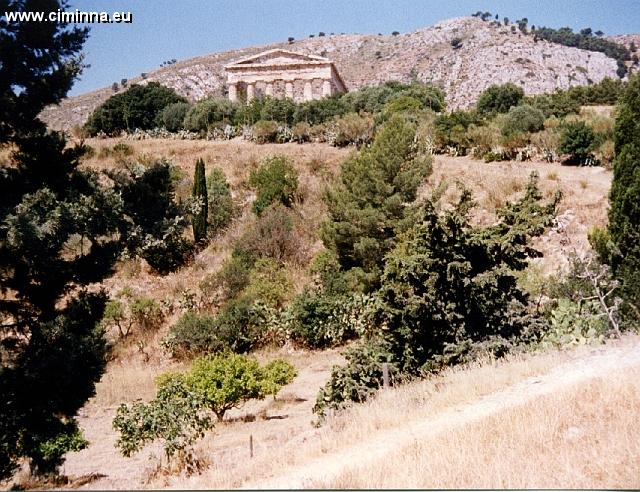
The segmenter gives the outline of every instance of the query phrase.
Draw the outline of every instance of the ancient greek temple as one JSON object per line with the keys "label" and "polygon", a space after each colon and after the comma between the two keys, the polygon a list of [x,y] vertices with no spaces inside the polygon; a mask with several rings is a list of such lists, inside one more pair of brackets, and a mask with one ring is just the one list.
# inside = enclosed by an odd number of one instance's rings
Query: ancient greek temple
{"label": "ancient greek temple", "polygon": [[226,66],[228,89],[228,96],[231,101],[239,101],[248,102],[258,97],[269,96],[281,98],[290,98],[297,102],[302,102],[317,99],[339,93],[347,92],[346,87],[337,70],[331,60],[320,56],[303,54],[281,49],[274,49],[238,60]]}

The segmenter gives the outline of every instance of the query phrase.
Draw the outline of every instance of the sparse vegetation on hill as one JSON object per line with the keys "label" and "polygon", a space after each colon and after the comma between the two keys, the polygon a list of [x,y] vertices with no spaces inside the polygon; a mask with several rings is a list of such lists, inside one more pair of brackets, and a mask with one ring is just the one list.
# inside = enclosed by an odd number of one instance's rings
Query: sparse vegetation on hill
{"label": "sparse vegetation on hill", "polygon": [[[345,35],[296,40],[291,45],[287,42],[237,51],[213,54],[179,62],[164,69],[148,73],[146,79],[138,78],[129,80],[129,85],[151,81],[173,88],[176,92],[194,102],[210,97],[223,98],[226,80],[223,66],[239,58],[273,48],[282,48],[312,54],[328,53],[351,92],[367,86],[379,86],[390,80],[409,84],[412,80],[441,87],[446,95],[447,106],[453,110],[471,107],[481,92],[491,85],[512,82],[523,88],[526,94],[533,95],[597,83],[606,77],[616,78],[617,62],[603,53],[571,48],[541,40],[535,43],[533,35],[525,35],[515,26],[496,25],[496,21],[484,22],[476,18],[464,17],[441,22],[434,26],[401,36]],[[56,128],[72,129],[75,125],[82,126],[94,109],[114,94],[110,87],[105,89],[64,101],[59,107],[46,109],[46,120]],[[453,38],[460,38],[463,42],[457,50],[450,43]]]}

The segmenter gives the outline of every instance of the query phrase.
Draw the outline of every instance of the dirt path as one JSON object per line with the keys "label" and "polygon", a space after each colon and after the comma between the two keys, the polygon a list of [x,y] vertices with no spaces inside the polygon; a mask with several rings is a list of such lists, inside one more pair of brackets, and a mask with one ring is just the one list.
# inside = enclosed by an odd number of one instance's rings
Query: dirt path
{"label": "dirt path", "polygon": [[570,387],[605,374],[609,371],[640,365],[640,345],[635,344],[619,347],[604,347],[593,350],[590,354],[560,365],[545,375],[528,379],[522,382],[468,404],[441,413],[430,420],[407,424],[401,428],[396,428],[378,432],[369,439],[321,458],[315,459],[282,475],[253,483],[245,484],[244,488],[253,489],[292,489],[314,487],[319,482],[326,482],[336,477],[351,466],[372,464],[397,451],[417,440],[424,439],[483,419],[511,408],[525,405],[535,399]]}

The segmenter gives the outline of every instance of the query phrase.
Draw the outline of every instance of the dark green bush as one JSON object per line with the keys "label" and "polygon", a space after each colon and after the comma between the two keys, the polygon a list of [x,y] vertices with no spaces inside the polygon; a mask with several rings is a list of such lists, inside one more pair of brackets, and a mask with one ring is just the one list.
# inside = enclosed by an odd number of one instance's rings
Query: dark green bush
{"label": "dark green bush", "polygon": [[561,133],[559,149],[561,153],[570,155],[569,162],[581,164],[585,162],[586,159],[592,151],[596,140],[596,136],[592,128],[582,121],[565,124]]}
{"label": "dark green bush", "polygon": [[413,374],[435,355],[442,353],[445,345],[459,342],[467,338],[479,342],[490,336],[510,337],[518,334],[527,319],[527,296],[518,286],[513,272],[525,268],[529,257],[540,255],[528,245],[531,237],[540,235],[554,216],[557,199],[545,206],[540,203],[542,196],[537,187],[537,177],[533,175],[522,200],[507,205],[499,212],[500,220],[496,225],[476,229],[469,224],[469,212],[472,205],[470,193],[464,190],[456,209],[440,213],[432,202],[426,202],[421,208],[420,221],[387,257],[377,304],[375,319],[379,325],[385,327],[383,334],[402,369]]}
{"label": "dark green bush", "polygon": [[508,349],[512,339],[537,322],[539,316],[528,309],[528,296],[518,285],[514,272],[526,268],[529,258],[540,255],[528,245],[531,238],[542,234],[553,218],[559,196],[547,205],[540,203],[542,196],[537,187],[537,176],[533,175],[523,198],[499,210],[499,222],[489,227],[473,227],[469,218],[473,203],[469,192],[463,189],[458,204],[452,209],[444,210],[437,205],[437,198],[427,199],[415,213],[415,224],[386,256],[384,273],[373,303],[373,328],[367,332],[366,344],[361,344],[348,353],[346,366],[333,368],[331,379],[320,392],[314,411],[322,415],[326,408],[339,408],[351,401],[360,402],[370,397],[381,385],[383,362],[391,363],[392,374],[408,378],[439,369],[444,364],[465,361],[474,350],[484,344],[484,349],[498,355]]}
{"label": "dark green bush", "polygon": [[466,132],[472,124],[477,125],[481,123],[478,114],[473,111],[454,111],[450,113],[438,116],[435,121],[435,142],[436,148],[440,151],[444,151],[448,147],[455,148],[459,153],[466,154],[467,150],[470,146],[471,142]]}
{"label": "dark green bush", "polygon": [[622,292],[630,314],[636,319],[640,318],[640,204],[638,198],[640,194],[640,77],[634,74],[620,99],[615,126],[615,151],[614,172],[611,190],[609,216],[609,229],[612,240],[620,252],[612,262],[614,275],[622,284]]}
{"label": "dark green bush", "polygon": [[201,315],[190,312],[185,313],[171,328],[169,334],[163,341],[163,345],[175,358],[184,358],[205,353],[215,353],[223,351],[231,351],[237,353],[245,353],[262,344],[265,327],[264,313],[260,306],[255,303],[255,299],[246,295],[241,295],[228,301],[215,316]]}
{"label": "dark green bush", "polygon": [[538,95],[526,98],[526,102],[533,107],[542,111],[546,119],[547,118],[554,116],[558,118],[562,118],[570,114],[575,114],[579,112],[580,108],[580,103],[572,98],[564,91],[556,91],[555,93],[549,94]]}
{"label": "dark green bush", "polygon": [[178,95],[175,91],[156,82],[151,82],[145,85],[133,85],[125,92],[112,96],[94,111],[85,125],[85,131],[92,136],[104,131],[107,135],[114,135],[124,130],[129,131],[136,129],[150,129],[162,125],[162,113],[165,107],[178,102],[186,103],[186,99]]}
{"label": "dark green bush", "polygon": [[222,351],[228,348],[227,344],[221,339],[216,331],[215,317],[207,314],[200,315],[192,311],[188,311],[180,317],[176,323],[171,326],[169,334],[162,343],[171,353],[175,358],[185,358],[204,353]]}
{"label": "dark green bush", "polygon": [[265,96],[261,101],[260,120],[274,121],[291,126],[294,122],[294,114],[296,110],[296,105],[290,98],[276,98]]}
{"label": "dark green bush", "polygon": [[124,212],[128,220],[122,220],[119,226],[121,234],[129,252],[142,256],[154,270],[163,273],[174,270],[186,262],[193,247],[186,241],[183,234],[187,221],[186,209],[175,201],[175,190],[172,175],[172,165],[167,161],[157,161],[147,167],[141,164],[130,165],[124,170],[110,172],[109,174],[115,182],[115,190],[122,195]]}
{"label": "dark green bush", "polygon": [[251,173],[249,180],[249,184],[256,190],[257,195],[253,205],[254,212],[259,215],[270,205],[274,203],[280,203],[285,206],[289,207],[293,205],[298,186],[298,177],[297,172],[287,157],[283,156],[272,156],[264,160],[259,168]]}
{"label": "dark green bush", "polygon": [[312,125],[316,125],[324,123],[332,119],[337,116],[343,116],[348,110],[347,105],[339,94],[334,96],[306,102],[296,105],[293,120],[296,122],[304,122]]}
{"label": "dark green bush", "polygon": [[249,283],[250,270],[255,262],[255,256],[246,250],[235,247],[231,256],[224,262],[220,271],[215,274],[214,279],[215,284],[222,292],[222,300],[227,300],[235,297],[239,295]]}
{"label": "dark green bush", "polygon": [[347,363],[343,366],[334,366],[329,380],[319,392],[313,410],[318,416],[321,422],[325,416],[328,409],[340,409],[352,403],[360,403],[369,399],[382,387],[383,379],[382,364],[387,363],[389,367],[390,380],[392,384],[400,377],[397,365],[394,362],[394,357],[380,341],[365,341],[346,351],[345,356]]}
{"label": "dark green bush", "polygon": [[492,85],[480,94],[479,98],[476,105],[478,112],[484,115],[490,115],[498,113],[507,113],[511,107],[519,105],[524,96],[524,90],[512,83],[508,83],[501,85]]}
{"label": "dark green bush", "polygon": [[512,107],[508,112],[505,118],[502,131],[505,136],[524,132],[533,133],[542,130],[544,126],[545,117],[542,111],[531,106],[525,104],[518,106]]}

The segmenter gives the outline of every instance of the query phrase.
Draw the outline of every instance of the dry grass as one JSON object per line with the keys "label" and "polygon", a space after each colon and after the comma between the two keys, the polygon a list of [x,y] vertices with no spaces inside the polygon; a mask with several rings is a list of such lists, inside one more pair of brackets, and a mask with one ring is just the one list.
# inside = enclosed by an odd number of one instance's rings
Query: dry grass
{"label": "dry grass", "polygon": [[[551,352],[546,354],[514,356],[502,361],[485,360],[469,366],[448,369],[438,377],[384,392],[367,404],[355,406],[328,418],[326,425],[315,430],[309,426],[312,416],[310,410],[319,385],[302,390],[300,385],[306,385],[308,376],[301,374],[302,379],[284,390],[281,399],[303,396],[311,401],[296,404],[286,403],[277,410],[279,414],[290,414],[294,405],[305,412],[297,422],[259,420],[249,423],[236,423],[216,432],[217,436],[209,436],[197,447],[199,456],[214,457],[212,466],[199,476],[189,478],[181,477],[166,481],[149,483],[151,487],[222,488],[250,487],[275,473],[284,474],[289,470],[367,439],[377,432],[399,428],[410,423],[426,419],[442,411],[473,401],[533,376],[546,373],[562,361],[572,356],[566,353]],[[247,460],[249,434],[257,444],[255,458]],[[309,362],[313,365],[316,356],[309,354]],[[273,412],[272,407],[267,407],[266,412]],[[278,428],[278,423],[286,424]]]}
{"label": "dry grass", "polygon": [[429,440],[416,442],[372,466],[350,469],[336,479],[314,486],[346,489],[351,488],[636,488],[640,485],[640,432],[637,422],[640,405],[640,366],[614,372],[562,392],[537,399],[535,403],[515,408]]}
{"label": "dry grass", "polygon": [[[449,183],[460,182],[470,189],[479,205],[473,212],[473,222],[479,225],[489,225],[495,221],[495,210],[506,202],[518,198],[531,173],[535,170],[542,177],[539,186],[545,197],[549,198],[558,190],[562,190],[563,198],[559,205],[558,212],[562,227],[548,231],[543,237],[537,239],[534,244],[544,254],[543,258],[534,260],[534,263],[541,266],[545,274],[556,273],[567,266],[567,259],[574,250],[581,250],[588,247],[587,233],[594,226],[605,226],[607,222],[608,193],[610,188],[612,173],[604,168],[573,167],[539,162],[506,162],[484,163],[465,157],[457,157],[435,156],[434,173],[429,179],[429,184],[436,185],[442,181]],[[448,192],[445,196],[445,200],[455,199],[457,195]],[[420,194],[429,194],[429,188],[424,186]]]}
{"label": "dry grass", "polygon": [[181,366],[177,364],[167,365],[145,364],[130,358],[125,358],[118,361],[111,363],[101,380],[96,386],[96,395],[91,401],[92,405],[102,407],[108,407],[125,402],[129,402],[137,399],[150,400],[155,394],[155,378],[161,373],[170,370],[178,370]]}

